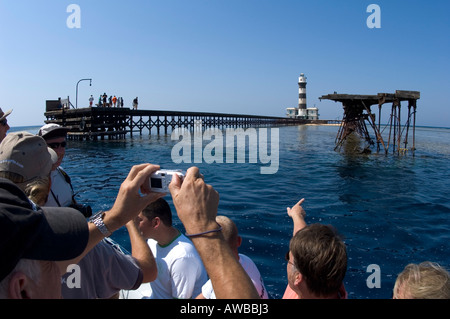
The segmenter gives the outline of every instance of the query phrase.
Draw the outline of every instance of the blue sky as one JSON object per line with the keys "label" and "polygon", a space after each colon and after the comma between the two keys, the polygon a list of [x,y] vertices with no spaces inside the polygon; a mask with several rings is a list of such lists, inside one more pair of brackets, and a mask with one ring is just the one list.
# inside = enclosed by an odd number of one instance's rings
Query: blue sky
{"label": "blue sky", "polygon": [[[126,107],[138,95],[141,109],[199,111],[285,116],[285,108],[298,105],[298,76],[304,72],[308,79],[307,91],[308,107],[317,106],[322,119],[342,118],[341,104],[330,101],[318,101],[320,96],[331,93],[374,94],[381,92],[393,92],[398,89],[421,91],[421,98],[418,102],[417,125],[450,127],[449,99],[446,95],[450,87],[449,73],[450,33],[450,2],[445,0],[422,1],[376,0],[318,0],[314,1],[290,0],[132,0],[128,1],[84,0],[13,1],[0,0],[0,108],[14,110],[8,119],[11,126],[41,125],[44,121],[45,101],[69,96],[75,105],[76,82],[84,78],[93,78],[91,87],[87,81],[79,83],[78,106],[86,106],[91,93],[96,99],[102,94],[123,96]],[[381,29],[370,29],[365,22],[370,14],[365,11],[370,3],[379,4],[381,11]],[[80,7],[81,28],[68,28],[66,21],[71,13],[65,11],[72,2]]]}

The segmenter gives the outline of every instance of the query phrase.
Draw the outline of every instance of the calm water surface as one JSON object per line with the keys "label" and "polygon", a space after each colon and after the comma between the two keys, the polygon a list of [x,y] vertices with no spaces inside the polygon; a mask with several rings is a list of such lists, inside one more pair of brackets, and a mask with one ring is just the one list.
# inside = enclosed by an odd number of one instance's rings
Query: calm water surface
{"label": "calm water surface", "polygon": [[[285,255],[292,235],[292,222],[286,212],[286,207],[294,205],[300,198],[305,198],[304,206],[308,223],[333,224],[344,237],[348,248],[349,263],[345,283],[350,298],[390,298],[396,275],[409,263],[430,260],[450,268],[450,200],[448,194],[450,190],[450,129],[438,128],[416,128],[416,154],[399,157],[391,155],[358,155],[348,151],[354,147],[350,144],[339,153],[334,151],[334,142],[338,128],[334,126],[279,127],[280,142],[279,169],[275,175],[260,175],[260,167],[265,164],[234,163],[216,164],[197,163],[207,182],[220,192],[219,214],[227,215],[237,223],[243,242],[240,251],[253,259],[262,273],[267,288],[272,298],[281,298],[287,283]],[[122,141],[79,142],[70,140],[63,166],[72,178],[78,200],[93,207],[94,211],[107,209],[112,206],[119,187],[132,165],[147,162],[159,164],[164,168],[186,169],[194,164],[174,164],[171,158],[171,149],[178,141],[172,141],[169,135],[135,136]],[[366,271],[370,264],[379,265],[381,272],[381,287],[369,289],[366,282],[371,273]],[[125,228],[114,233],[113,237],[126,248],[130,249]],[[174,213],[175,225],[185,231]],[[166,196],[167,201],[172,205],[170,196]]]}

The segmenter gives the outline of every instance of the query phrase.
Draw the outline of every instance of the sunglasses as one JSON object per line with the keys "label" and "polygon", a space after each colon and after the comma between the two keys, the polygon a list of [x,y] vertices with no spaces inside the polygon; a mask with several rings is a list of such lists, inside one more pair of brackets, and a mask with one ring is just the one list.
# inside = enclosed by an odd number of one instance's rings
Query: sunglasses
{"label": "sunglasses", "polygon": [[288,251],[285,256],[285,259],[287,262],[295,267],[296,267],[294,263],[290,261],[290,258],[289,251]]}
{"label": "sunglasses", "polygon": [[3,119],[5,120],[0,121],[0,125],[5,126],[7,126],[8,122],[7,123],[7,119]]}
{"label": "sunglasses", "polygon": [[60,147],[65,148],[67,144],[66,141],[64,141],[60,143],[56,142],[54,143],[50,143],[46,144],[49,145],[47,146],[53,149],[56,149]]}

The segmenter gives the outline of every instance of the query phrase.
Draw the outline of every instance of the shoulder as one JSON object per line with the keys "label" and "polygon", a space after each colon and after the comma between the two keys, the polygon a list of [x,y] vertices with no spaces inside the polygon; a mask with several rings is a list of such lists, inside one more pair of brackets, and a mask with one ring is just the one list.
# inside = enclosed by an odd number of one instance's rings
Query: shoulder
{"label": "shoulder", "polygon": [[197,258],[197,257],[200,258],[200,257],[192,241],[183,234],[181,234],[178,239],[178,246],[185,251],[187,255]]}
{"label": "shoulder", "polygon": [[251,258],[243,254],[239,253],[239,261],[241,265],[242,265],[244,269],[248,271],[250,269],[254,270],[252,269],[258,270],[256,265]]}
{"label": "shoulder", "polygon": [[119,245],[107,238],[105,238],[90,251],[97,256],[96,257],[102,260],[106,262],[111,266],[115,264],[124,266],[125,265],[129,266],[133,268],[138,267],[135,259],[131,255],[125,254],[121,249]]}

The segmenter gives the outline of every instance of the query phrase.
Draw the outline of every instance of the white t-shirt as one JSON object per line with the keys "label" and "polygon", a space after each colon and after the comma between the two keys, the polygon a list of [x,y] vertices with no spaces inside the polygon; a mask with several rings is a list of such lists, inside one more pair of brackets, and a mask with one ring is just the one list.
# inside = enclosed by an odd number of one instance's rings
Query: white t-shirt
{"label": "white t-shirt", "polygon": [[151,239],[147,241],[156,261],[158,272],[157,280],[150,282],[152,293],[149,298],[154,299],[173,299],[171,298],[184,299],[195,298],[201,291],[201,287],[208,279],[206,271],[199,255],[191,241],[187,237],[180,233],[170,244],[164,247],[160,246],[155,240]]}
{"label": "white t-shirt", "polygon": [[[264,284],[263,280],[257,267],[251,259],[247,256],[243,254],[239,254],[239,261],[242,266],[249,276],[253,283],[261,299],[268,299],[268,294]],[[209,281],[202,287],[202,292],[203,296],[207,299],[216,299],[211,280],[207,280]]]}
{"label": "white t-shirt", "polygon": [[51,190],[48,196],[48,200],[44,206],[53,207],[66,207],[72,204],[73,191],[71,186],[66,180],[66,179],[59,169],[59,168],[51,172]]}

